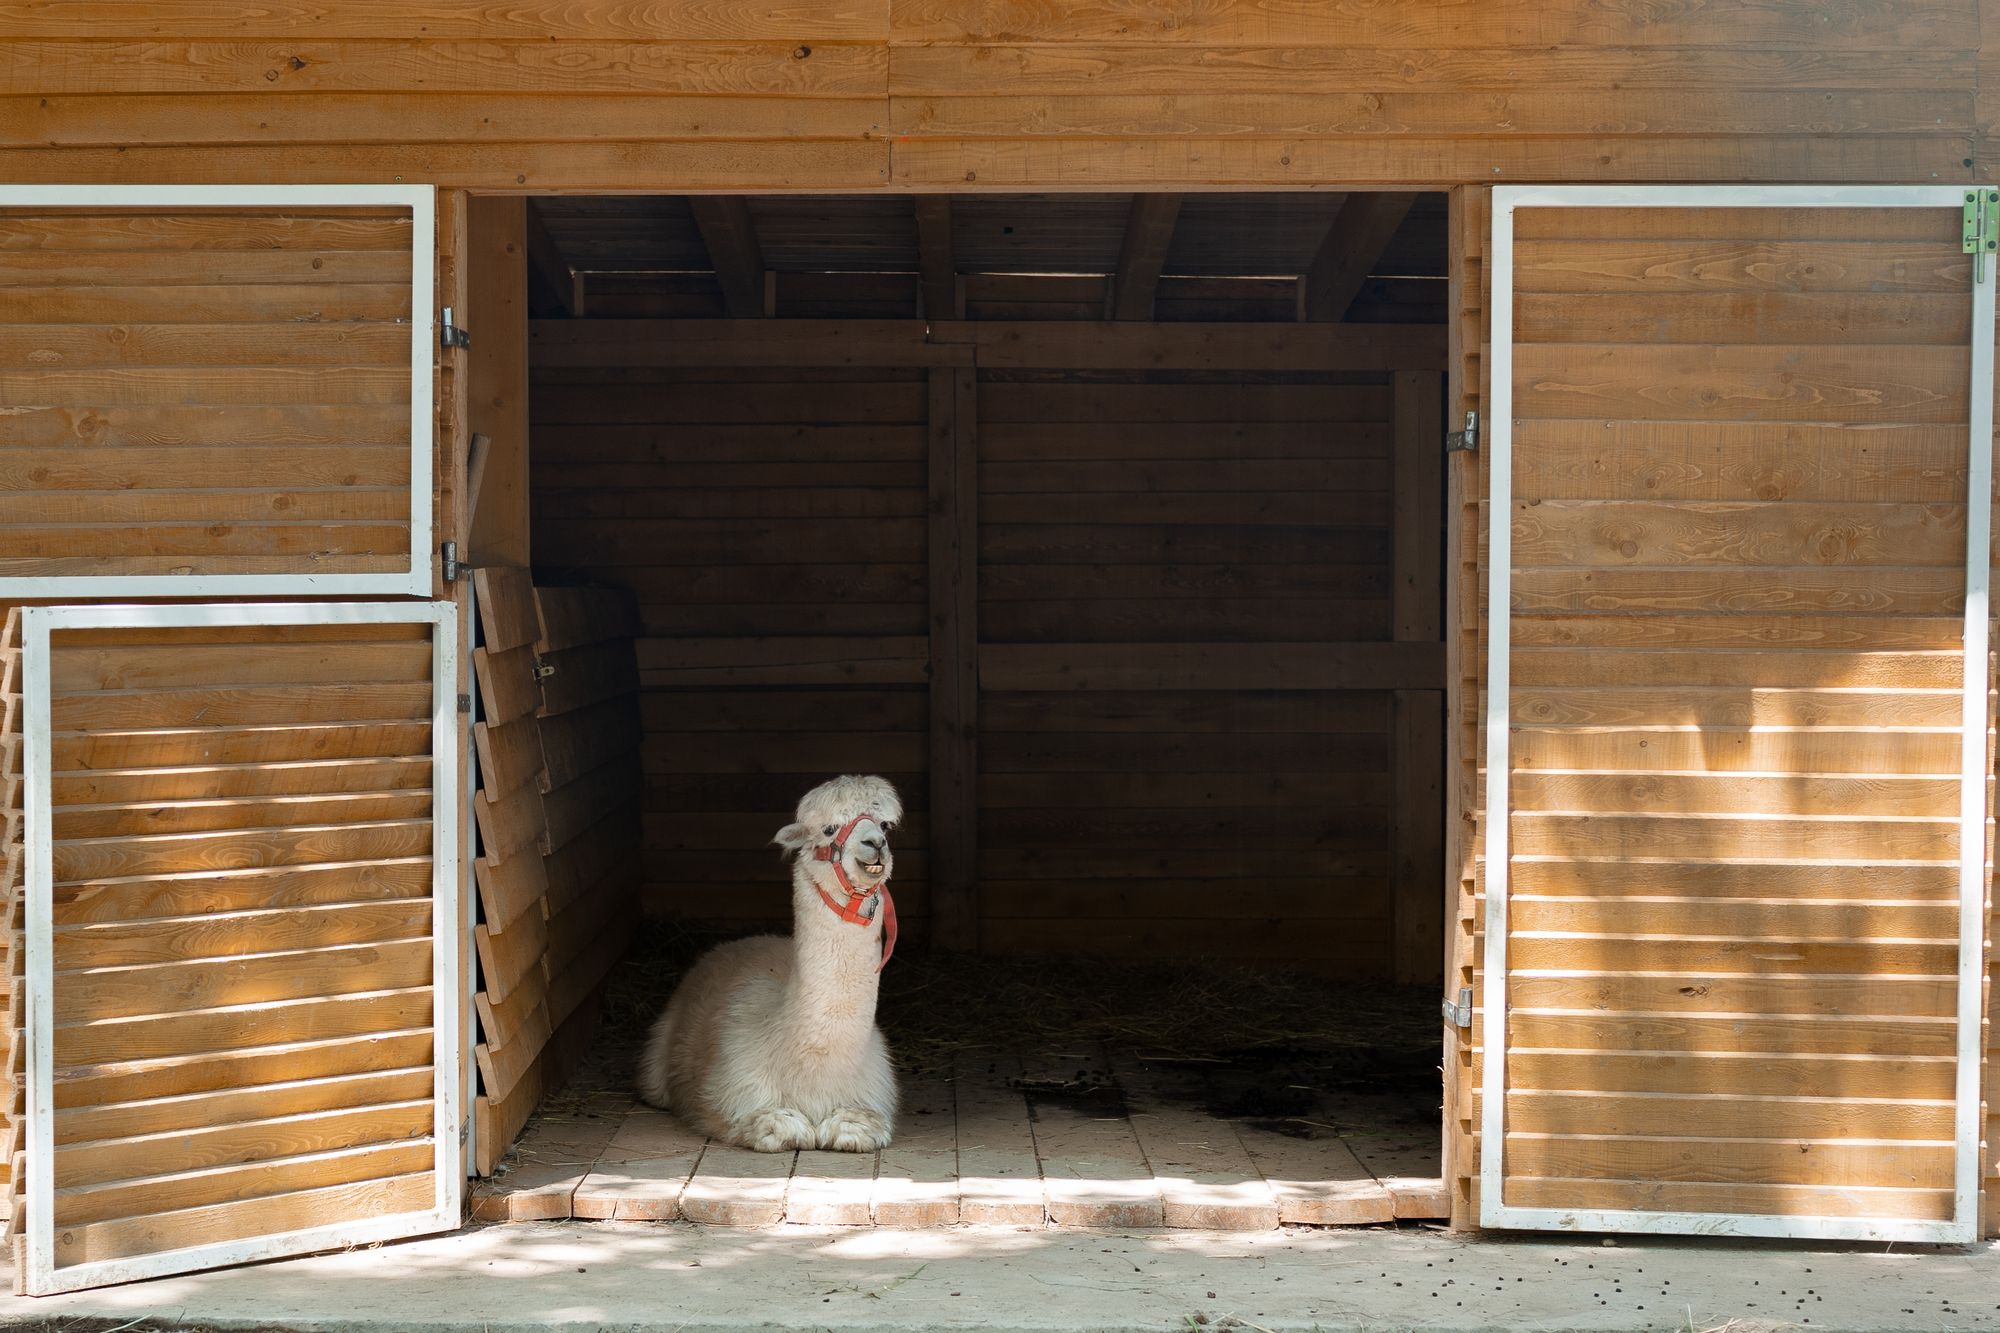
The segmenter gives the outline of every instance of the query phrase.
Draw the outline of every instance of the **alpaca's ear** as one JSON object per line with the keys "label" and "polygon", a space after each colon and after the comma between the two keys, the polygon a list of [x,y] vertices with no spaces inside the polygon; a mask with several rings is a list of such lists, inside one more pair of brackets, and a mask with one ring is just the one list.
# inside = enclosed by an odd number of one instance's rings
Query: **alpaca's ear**
{"label": "alpaca's ear", "polygon": [[811,840],[810,830],[803,824],[793,823],[780,829],[772,841],[785,850],[788,855],[798,853],[807,847]]}
{"label": "alpaca's ear", "polygon": [[892,823],[900,823],[904,813],[902,802],[893,784],[881,777],[871,777],[866,780],[870,790],[869,803],[872,810],[880,818]]}

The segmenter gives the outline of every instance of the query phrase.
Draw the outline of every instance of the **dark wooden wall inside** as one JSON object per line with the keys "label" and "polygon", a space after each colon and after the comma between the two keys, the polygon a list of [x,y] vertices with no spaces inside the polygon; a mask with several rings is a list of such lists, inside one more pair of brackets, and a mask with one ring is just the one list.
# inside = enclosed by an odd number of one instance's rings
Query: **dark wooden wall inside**
{"label": "dark wooden wall inside", "polygon": [[[1428,767],[1396,762],[1397,688],[1437,701],[1442,649],[1404,632],[1410,584],[1438,603],[1439,502],[1398,508],[1397,483],[1418,426],[1436,452],[1443,338],[1403,326],[1264,325],[1265,352],[1199,327],[854,323],[581,320],[540,323],[532,356],[533,550],[540,575],[628,586],[642,605],[648,910],[742,930],[788,919],[787,875],[768,842],[804,789],[839,771],[878,771],[897,781],[912,813],[899,837],[898,899],[911,936],[924,938],[938,912],[964,914],[946,937],[992,950],[1256,959],[1369,975],[1434,976],[1441,960],[1442,737],[1430,734]],[[1052,361],[1091,362],[1095,359],[1166,369],[1054,370]],[[1397,541],[1398,514],[1430,529]],[[1301,369],[1348,356],[1364,370]],[[1442,489],[1435,468],[1404,484]],[[942,585],[971,570],[963,599]],[[954,494],[952,451],[969,463]],[[876,365],[814,368],[837,357]],[[943,780],[960,763],[969,789]]]}
{"label": "dark wooden wall inside", "polygon": [[[1392,391],[1387,374],[998,371],[982,373],[979,392],[979,612],[982,664],[978,794],[980,939],[988,949],[1037,952],[1059,947],[1130,957],[1214,954],[1312,964],[1367,974],[1390,957],[1391,695],[1385,690],[1216,690],[1217,677],[1257,658],[1294,658],[1301,644],[1381,641],[1391,636]],[[1107,670],[1075,645],[1124,647]]]}
{"label": "dark wooden wall inside", "polygon": [[806,789],[837,772],[878,772],[898,784],[910,813],[898,836],[897,903],[913,934],[924,932],[927,768],[925,451],[926,387],[922,370],[564,368],[536,365],[531,376],[533,549],[541,573],[632,588],[640,600],[647,910],[742,929],[790,920],[789,877],[770,841]]}

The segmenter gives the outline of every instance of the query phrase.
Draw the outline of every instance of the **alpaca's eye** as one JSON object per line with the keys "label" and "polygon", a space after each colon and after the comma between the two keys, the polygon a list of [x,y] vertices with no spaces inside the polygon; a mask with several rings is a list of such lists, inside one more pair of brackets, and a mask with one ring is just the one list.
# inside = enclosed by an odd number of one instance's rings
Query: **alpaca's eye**
{"label": "alpaca's eye", "polygon": [[885,834],[893,834],[897,826],[894,821],[883,823],[882,829]]}
{"label": "alpaca's eye", "polygon": [[837,830],[836,826],[829,825],[824,828],[824,835],[830,837],[836,834]]}

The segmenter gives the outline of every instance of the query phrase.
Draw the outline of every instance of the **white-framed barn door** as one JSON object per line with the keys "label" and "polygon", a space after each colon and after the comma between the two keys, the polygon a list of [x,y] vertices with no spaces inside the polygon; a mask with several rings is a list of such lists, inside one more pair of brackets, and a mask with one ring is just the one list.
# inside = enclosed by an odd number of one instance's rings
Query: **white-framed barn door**
{"label": "white-framed barn door", "polygon": [[27,953],[28,1115],[25,1290],[42,1294],[450,1229],[461,1223],[462,930],[457,608],[447,602],[42,606],[22,612]]}
{"label": "white-framed barn door", "polygon": [[256,596],[430,596],[432,588],[435,191],[431,186],[0,186],[0,599]]}
{"label": "white-framed barn door", "polygon": [[1503,187],[1493,190],[1486,785],[1479,1220],[1486,1227],[1957,1242],[1976,1238],[1988,778],[1988,586],[1992,434],[1996,192],[1929,187]]}

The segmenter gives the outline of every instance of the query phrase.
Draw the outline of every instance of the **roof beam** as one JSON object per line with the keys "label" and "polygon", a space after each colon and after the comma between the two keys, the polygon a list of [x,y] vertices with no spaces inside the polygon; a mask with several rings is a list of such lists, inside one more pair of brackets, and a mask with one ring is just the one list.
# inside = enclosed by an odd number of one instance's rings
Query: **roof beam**
{"label": "roof beam", "polygon": [[574,314],[574,273],[545,227],[534,202],[529,200],[526,207],[525,232],[531,314],[541,315],[551,312],[565,317]]}
{"label": "roof beam", "polygon": [[1138,194],[1133,197],[1117,265],[1107,302],[1107,317],[1114,320],[1153,320],[1156,290],[1184,196],[1177,194]]}
{"label": "roof beam", "polygon": [[946,195],[916,195],[914,200],[921,273],[922,313],[929,320],[948,320],[962,317],[958,304],[955,258],[953,253],[951,199]]}
{"label": "roof beam", "polygon": [[1417,198],[1409,193],[1351,193],[1344,200],[1314,258],[1303,282],[1301,317],[1307,321],[1338,322],[1344,318]]}
{"label": "roof beam", "polygon": [[766,316],[766,270],[747,201],[743,196],[692,196],[690,200],[695,221],[706,246],[723,295],[726,312],[730,318],[754,318]]}

